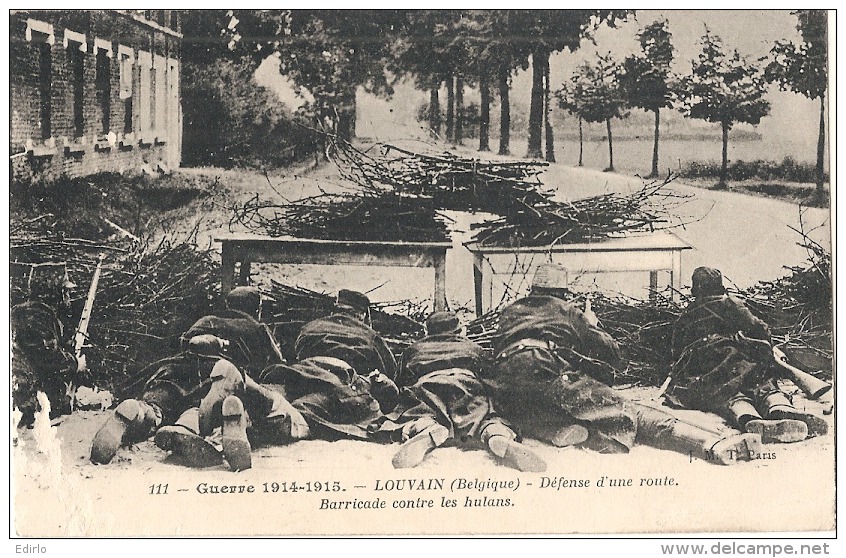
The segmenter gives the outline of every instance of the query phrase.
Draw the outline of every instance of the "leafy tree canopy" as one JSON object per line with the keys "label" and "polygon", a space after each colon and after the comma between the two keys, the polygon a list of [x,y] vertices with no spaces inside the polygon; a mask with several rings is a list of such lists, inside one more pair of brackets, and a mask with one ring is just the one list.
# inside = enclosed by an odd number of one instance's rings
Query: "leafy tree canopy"
{"label": "leafy tree canopy", "polygon": [[692,63],[692,73],[684,77],[679,94],[683,100],[685,112],[691,117],[729,126],[737,122],[756,124],[770,112],[770,103],[764,98],[767,88],[763,73],[754,65],[747,62],[736,49],[729,55],[725,53],[722,40],[706,30],[706,34],[702,38],[703,49],[697,60]]}
{"label": "leafy tree canopy", "polygon": [[674,55],[674,48],[671,42],[672,35],[667,28],[667,20],[652,22],[641,30],[638,36],[642,52],[628,57],[624,60],[620,84],[628,102],[633,106],[652,111],[672,106],[676,79],[670,68]]}
{"label": "leafy tree canopy", "polygon": [[793,13],[798,17],[797,27],[802,37],[802,42],[778,41],[771,50],[771,60],[765,70],[767,79],[771,82],[777,83],[782,90],[791,90],[812,99],[818,98],[825,94],[827,86],[827,13],[823,10],[801,10]]}

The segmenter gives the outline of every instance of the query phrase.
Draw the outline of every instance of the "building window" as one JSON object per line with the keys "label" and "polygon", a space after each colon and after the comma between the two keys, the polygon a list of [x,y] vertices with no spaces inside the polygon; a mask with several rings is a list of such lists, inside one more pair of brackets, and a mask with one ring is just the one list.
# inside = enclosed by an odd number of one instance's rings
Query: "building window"
{"label": "building window", "polygon": [[154,119],[151,117],[154,110],[152,103],[154,99],[155,91],[153,86],[154,74],[153,62],[151,53],[144,51],[138,51],[138,64],[140,68],[140,73],[137,110],[138,116],[138,129],[141,134],[141,139],[148,143],[152,141],[151,134],[154,124]]}
{"label": "building window", "polygon": [[110,130],[111,88],[111,60],[107,51],[103,49],[99,49],[96,53],[96,74],[95,79],[97,102],[100,111],[101,133],[108,134]]}
{"label": "building window", "polygon": [[[38,76],[39,109],[38,115],[41,140],[49,139],[52,135],[51,119],[52,107],[51,99],[52,97],[52,78],[51,74],[52,64],[52,48],[49,42],[42,40],[37,43],[39,65]],[[32,40],[35,42],[35,35]]]}
{"label": "building window", "polygon": [[177,10],[171,10],[170,15],[170,28],[174,31],[179,31],[179,16]]}
{"label": "building window", "polygon": [[84,36],[70,31],[65,31],[65,43],[67,58],[72,108],[72,116],[71,127],[74,138],[81,138],[84,134],[84,84],[85,54],[87,47]]}
{"label": "building window", "polygon": [[123,131],[125,135],[133,132],[133,80],[134,52],[130,49],[121,45],[118,50],[119,62],[119,74],[120,87],[119,96],[123,103],[124,107],[124,114]]}
{"label": "building window", "polygon": [[52,25],[38,20],[28,19],[25,35],[26,40],[33,44],[38,62],[37,91],[38,97],[37,128],[40,134],[40,140],[48,140],[52,135],[52,46],[55,42],[54,30]]}

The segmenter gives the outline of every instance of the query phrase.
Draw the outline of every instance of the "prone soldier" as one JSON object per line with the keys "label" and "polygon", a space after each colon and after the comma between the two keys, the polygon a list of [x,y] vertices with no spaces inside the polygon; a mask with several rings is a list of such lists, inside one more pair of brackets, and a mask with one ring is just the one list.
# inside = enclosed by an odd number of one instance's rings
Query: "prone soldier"
{"label": "prone soldier", "polygon": [[695,298],[674,324],[672,346],[674,362],[672,366],[668,397],[684,407],[717,413],[739,430],[760,434],[764,443],[801,441],[808,437],[827,434],[828,426],[824,419],[813,414],[799,411],[777,384],[776,364],[768,326],[749,311],[742,302],[726,293],[719,269],[700,267],[693,271],[691,292]]}
{"label": "prone soldier", "polygon": [[457,315],[450,312],[435,312],[426,321],[427,336],[411,345],[403,354],[400,372],[400,383],[406,384],[400,395],[400,401],[394,411],[388,414],[378,430],[405,441],[393,459],[393,465],[397,468],[413,467],[419,464],[429,452],[451,440],[482,445],[504,464],[522,471],[545,471],[546,463],[533,452],[518,442],[518,436],[510,426],[495,413],[486,388],[477,376],[485,365],[484,349],[463,335]]}

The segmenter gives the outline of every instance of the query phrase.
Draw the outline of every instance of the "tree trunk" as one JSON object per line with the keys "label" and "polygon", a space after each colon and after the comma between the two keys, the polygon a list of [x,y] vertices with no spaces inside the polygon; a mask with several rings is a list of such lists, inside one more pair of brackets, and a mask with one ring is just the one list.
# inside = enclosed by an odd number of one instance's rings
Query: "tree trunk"
{"label": "tree trunk", "polygon": [[651,174],[647,178],[655,178],[659,176],[658,163],[659,141],[659,126],[660,120],[659,107],[654,110],[655,116],[654,140],[653,151]]}
{"label": "tree trunk", "polygon": [[499,70],[498,81],[500,101],[500,128],[499,155],[510,155],[510,92],[509,88],[510,72],[510,67],[503,64]]}
{"label": "tree trunk", "polygon": [[349,129],[350,139],[356,138],[357,120],[357,91],[354,90],[351,103],[351,118],[349,124]]}
{"label": "tree trunk", "polygon": [[353,138],[351,138],[350,119],[351,121],[350,113],[347,109],[341,109],[338,114],[337,135],[342,139],[349,141]]}
{"label": "tree trunk", "polygon": [[539,49],[532,53],[532,83],[528,138],[528,148],[526,157],[531,158],[540,158],[543,156],[542,147],[544,87],[543,81],[544,73],[544,60],[548,60],[548,54],[543,49]]}
{"label": "tree trunk", "polygon": [[337,111],[337,135],[341,138],[347,141],[351,141],[355,136],[355,131],[356,109],[355,99],[354,96],[351,102]]}
{"label": "tree trunk", "polygon": [[463,137],[464,113],[463,93],[464,85],[463,77],[457,75],[456,79],[455,92],[455,115],[454,144],[461,144]]}
{"label": "tree trunk", "polygon": [[583,166],[583,118],[579,115],[579,155],[578,166],[581,167]]}
{"label": "tree trunk", "polygon": [[434,137],[439,137],[441,132],[441,118],[439,96],[439,92],[440,82],[436,85],[433,85],[430,90],[429,117],[430,130]]}
{"label": "tree trunk", "polygon": [[720,180],[718,184],[719,188],[725,188],[727,184],[727,167],[728,161],[727,154],[728,138],[730,127],[730,123],[725,121],[721,123],[722,129],[722,162],[720,176]]}
{"label": "tree trunk", "polygon": [[550,102],[550,86],[549,79],[550,73],[548,55],[545,60],[544,69],[544,126],[546,137],[546,161],[553,163],[555,162],[553,129],[550,120],[551,107]]}
{"label": "tree trunk", "polygon": [[446,81],[447,87],[447,102],[446,127],[446,138],[448,141],[452,141],[454,134],[454,111],[455,107],[454,84],[454,80],[453,76],[449,76]]}
{"label": "tree trunk", "polygon": [[611,125],[611,119],[606,117],[606,122],[608,138],[609,150],[609,166],[605,171],[614,172],[613,151],[613,145]]}
{"label": "tree trunk", "polygon": [[824,188],[825,174],[824,164],[825,144],[825,94],[820,94],[820,112],[819,133],[817,149],[816,178],[816,191],[818,200],[821,202],[825,201],[826,195]]}
{"label": "tree trunk", "polygon": [[489,138],[490,112],[490,105],[491,101],[490,88],[487,74],[483,73],[480,77],[480,101],[481,105],[480,110],[479,135],[479,151],[490,151]]}

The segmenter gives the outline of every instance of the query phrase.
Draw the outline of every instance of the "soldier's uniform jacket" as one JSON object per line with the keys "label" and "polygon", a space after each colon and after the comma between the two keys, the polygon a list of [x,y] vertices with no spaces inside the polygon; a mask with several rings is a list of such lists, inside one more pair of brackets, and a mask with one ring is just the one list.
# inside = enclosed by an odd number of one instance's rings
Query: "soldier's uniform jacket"
{"label": "soldier's uniform jacket", "polygon": [[672,343],[674,358],[678,359],[686,349],[696,344],[703,342],[710,336],[730,337],[740,331],[748,337],[771,342],[770,333],[767,324],[756,317],[736,298],[726,295],[698,297],[681,315],[674,326]]}
{"label": "soldier's uniform jacket", "polygon": [[[673,380],[669,394],[670,401],[688,407],[725,414],[730,401],[740,393],[745,394],[756,402],[779,390],[770,369],[773,359],[770,344],[771,340],[768,326],[755,316],[737,299],[726,295],[700,296],[684,311],[675,324],[673,332],[673,356],[675,360],[672,367]],[[748,338],[760,340],[764,343],[748,342],[738,336],[738,331]]]}
{"label": "soldier's uniform jacket", "polygon": [[427,336],[411,345],[403,354],[397,380],[399,386],[411,385],[425,375],[435,371],[456,368],[467,370],[475,374],[480,373],[485,363],[484,349],[476,343],[462,335],[450,333]]}
{"label": "soldier's uniform jacket", "polygon": [[478,344],[459,334],[445,333],[428,336],[414,343],[403,353],[401,368],[398,377],[400,385],[405,385],[400,394],[400,400],[393,412],[380,424],[379,431],[398,441],[410,438],[434,421],[449,429],[451,438],[468,439],[479,435],[489,422],[503,422],[495,414],[487,389],[477,376],[485,365],[484,349]]}
{"label": "soldier's uniform jacket", "polygon": [[14,306],[11,311],[11,321],[13,336],[13,350],[12,371],[15,384],[13,391],[14,403],[24,415],[22,423],[26,424],[31,423],[37,408],[36,393],[41,390],[47,395],[51,405],[51,417],[70,412],[70,401],[66,394],[65,382],[77,381],[77,359],[67,348],[63,327],[53,308],[41,302],[31,301]]}
{"label": "soldier's uniform jacket", "polygon": [[312,321],[304,325],[295,343],[295,350],[298,361],[317,356],[333,357],[345,361],[359,374],[366,375],[376,369],[392,380],[396,377],[397,366],[395,358],[385,343],[374,330],[356,318],[345,314],[332,314],[332,315]]}
{"label": "soldier's uniform jacket", "polygon": [[[368,438],[373,425],[382,417],[382,412],[390,410],[395,402],[397,389],[392,380],[396,374],[396,363],[394,357],[378,334],[361,321],[344,314],[334,314],[305,324],[295,344],[298,362],[292,365],[276,365],[268,367],[261,375],[260,382],[279,386],[293,406],[300,411],[316,436],[325,439],[349,437],[363,439]],[[379,370],[385,377],[385,381],[376,383],[367,377],[374,370]]]}
{"label": "soldier's uniform jacket", "polygon": [[[500,317],[498,332],[494,342],[494,350],[501,357],[509,352],[518,348],[521,341],[529,339],[542,341],[549,344],[566,360],[583,360],[580,356],[595,360],[581,363],[587,372],[598,376],[599,380],[610,384],[614,376],[608,377],[609,371],[602,363],[618,369],[621,365],[621,357],[619,345],[608,333],[592,325],[581,310],[576,305],[555,297],[547,296],[530,296],[519,300],[504,309]],[[570,362],[575,367],[579,367],[580,362]]]}
{"label": "soldier's uniform jacket", "polygon": [[266,367],[281,362],[271,344],[271,335],[266,326],[244,312],[228,309],[216,314],[202,317],[181,336],[186,341],[195,336],[209,334],[230,341],[226,354],[199,355],[186,350],[176,355],[153,362],[138,374],[134,381],[119,391],[121,398],[139,398],[158,407],[162,414],[164,423],[172,423],[187,409],[198,405],[207,392],[211,383],[209,375],[215,363],[221,358],[226,358],[248,374],[257,374]]}
{"label": "soldier's uniform jacket", "polygon": [[250,374],[256,374],[271,364],[279,364],[280,360],[273,346],[272,335],[266,325],[261,323],[251,316],[238,310],[227,309],[216,314],[202,317],[185,332],[182,338],[186,340],[199,335],[210,334],[230,342],[226,352],[226,358],[242,370]]}

